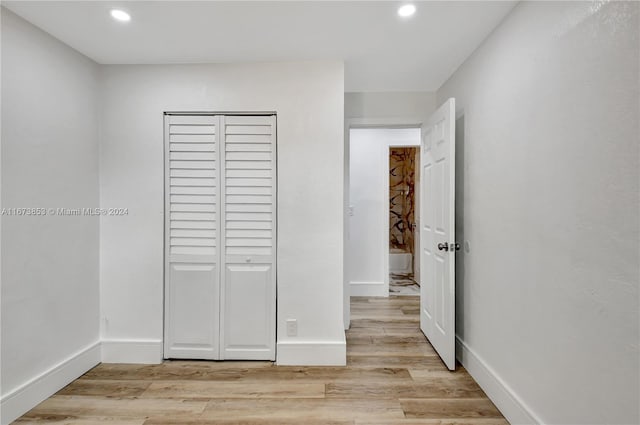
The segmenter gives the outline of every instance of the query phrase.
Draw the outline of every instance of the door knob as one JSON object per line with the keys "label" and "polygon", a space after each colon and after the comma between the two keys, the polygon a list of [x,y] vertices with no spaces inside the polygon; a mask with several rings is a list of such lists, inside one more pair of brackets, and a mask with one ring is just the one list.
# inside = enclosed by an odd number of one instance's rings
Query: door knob
{"label": "door knob", "polygon": [[446,243],[439,243],[437,246],[438,250],[442,250],[447,251],[449,250],[449,246],[448,243],[444,242]]}

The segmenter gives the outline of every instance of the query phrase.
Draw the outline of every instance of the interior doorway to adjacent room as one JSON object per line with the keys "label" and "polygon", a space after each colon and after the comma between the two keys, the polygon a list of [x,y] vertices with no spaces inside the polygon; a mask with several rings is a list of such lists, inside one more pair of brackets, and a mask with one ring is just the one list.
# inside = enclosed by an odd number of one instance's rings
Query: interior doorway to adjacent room
{"label": "interior doorway to adjacent room", "polygon": [[[390,295],[389,272],[404,262],[405,280],[404,285],[395,285],[390,289],[415,288],[410,271],[414,270],[413,264],[419,262],[417,296],[420,301],[420,328],[450,370],[455,370],[455,254],[461,248],[455,237],[455,136],[456,130],[454,97],[444,102],[416,128],[354,128],[354,123],[349,123],[345,155],[349,158],[345,182],[347,193],[345,256],[346,271],[345,298],[353,296],[386,297]],[[391,148],[419,147],[419,167],[415,166],[415,151],[395,151]],[[393,254],[404,255],[404,260],[390,267],[390,258]],[[345,302],[345,329],[349,327],[350,307]],[[412,231],[415,226],[418,230],[416,238]],[[414,201],[419,192],[419,202]],[[419,247],[413,245],[419,239]],[[415,186],[419,181],[419,191]]]}
{"label": "interior doorway to adjacent room", "polygon": [[416,255],[419,251],[419,239],[417,222],[419,215],[418,207],[419,185],[419,169],[420,151],[418,146],[389,146],[389,195],[389,295],[420,296],[419,279],[419,267],[420,263]]}
{"label": "interior doorway to adjacent room", "polygon": [[356,296],[385,296],[403,294],[419,296],[416,278],[419,274],[419,261],[413,261],[418,248],[419,238],[414,236],[417,230],[418,204],[416,181],[419,176],[415,160],[419,160],[420,144],[420,127],[387,127],[351,128],[349,132],[349,174],[348,239],[347,251],[348,261],[348,275],[350,294]]}

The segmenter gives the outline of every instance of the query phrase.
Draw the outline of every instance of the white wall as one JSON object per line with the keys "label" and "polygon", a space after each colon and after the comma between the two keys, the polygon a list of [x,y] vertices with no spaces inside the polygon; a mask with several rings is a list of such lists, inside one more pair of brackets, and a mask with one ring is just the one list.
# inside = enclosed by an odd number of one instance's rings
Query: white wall
{"label": "white wall", "polygon": [[[145,66],[107,66],[103,68],[101,152],[101,206],[106,207],[124,207],[130,209],[127,217],[103,218],[101,222],[101,305],[103,318],[102,337],[106,340],[104,361],[160,361],[163,323],[163,111],[276,111],[278,122],[278,237],[277,268],[278,301],[277,358],[278,363],[318,364],[323,363],[343,364],[346,360],[342,314],[343,250],[343,144],[344,110],[343,65],[339,61],[270,64]],[[298,337],[287,337],[285,321],[290,318],[298,319]]]}
{"label": "white wall", "polygon": [[[399,118],[408,119],[412,121],[422,122],[435,110],[436,102],[436,93],[432,92],[350,92],[345,94],[345,117],[352,120],[363,119],[371,120],[380,119],[386,120],[390,118],[398,119]],[[394,122],[386,122],[387,126]]]}
{"label": "white wall", "polygon": [[[464,344],[465,363],[513,423],[532,421],[551,424],[638,423],[639,378],[638,350],[639,212],[639,3],[609,2],[523,2],[438,92],[438,101],[455,96],[463,127],[458,145],[459,197],[464,201],[458,229],[471,244],[471,252],[458,255],[459,268],[457,334]],[[507,400],[511,397],[521,401],[521,411]]]}
{"label": "white wall", "polygon": [[[98,362],[99,316],[98,250],[99,220],[95,216],[48,216],[2,216],[2,282],[1,297],[2,333],[2,423],[9,422]],[[97,65],[85,57],[3,8],[2,13],[2,206],[6,208],[76,208],[98,207]]]}
{"label": "white wall", "polygon": [[354,296],[389,296],[389,273],[388,269],[389,255],[389,146],[420,146],[420,128],[392,129],[376,128],[374,129],[350,129],[350,189],[348,250],[347,255],[349,259],[348,279],[350,286],[350,294]]}

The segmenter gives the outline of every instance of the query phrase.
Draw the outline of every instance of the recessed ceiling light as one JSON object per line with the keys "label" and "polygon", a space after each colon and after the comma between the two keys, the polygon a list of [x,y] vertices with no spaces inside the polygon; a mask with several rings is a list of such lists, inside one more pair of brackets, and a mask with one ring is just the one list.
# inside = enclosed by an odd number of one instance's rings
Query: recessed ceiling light
{"label": "recessed ceiling light", "polygon": [[416,9],[415,5],[411,4],[406,4],[401,6],[398,10],[398,15],[401,17],[409,17],[413,15],[416,11]]}
{"label": "recessed ceiling light", "polygon": [[131,16],[126,12],[122,10],[116,9],[114,9],[110,11],[111,16],[116,20],[122,22],[127,22],[131,20]]}

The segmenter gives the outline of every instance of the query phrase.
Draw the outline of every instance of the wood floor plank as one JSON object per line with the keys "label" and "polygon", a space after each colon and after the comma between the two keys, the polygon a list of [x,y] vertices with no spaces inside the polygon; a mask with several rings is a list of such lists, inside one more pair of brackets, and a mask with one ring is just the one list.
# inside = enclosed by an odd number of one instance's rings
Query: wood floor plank
{"label": "wood floor plank", "polygon": [[365,328],[367,327],[355,328],[351,327],[348,331],[348,336],[370,336],[368,337],[375,336],[384,336],[385,332],[383,328]]}
{"label": "wood floor plank", "polygon": [[464,377],[461,379],[453,379],[445,377],[441,377],[431,379],[427,381],[408,383],[380,383],[368,384],[354,383],[350,384],[332,383],[326,385],[326,398],[366,398],[370,399],[383,398],[393,398],[397,399],[404,398],[408,399],[429,398],[480,398],[485,397],[484,393],[476,383],[469,377]]}
{"label": "wood floor plank", "polygon": [[404,330],[406,329],[419,331],[419,320],[407,320],[399,318],[374,319],[370,318],[364,318],[362,319],[354,319],[351,324],[351,328],[377,328],[384,327],[382,328]]}
{"label": "wood floor plank", "polygon": [[27,414],[12,423],[23,425],[31,424],[64,425],[142,425],[146,422],[146,417],[128,418],[98,417],[96,416],[90,417],[75,417],[68,415],[48,415],[38,416],[40,415]]}
{"label": "wood floor plank", "polygon": [[61,396],[55,395],[44,401],[29,412],[33,415],[39,416],[48,415],[63,415],[68,414],[78,417],[88,416],[109,417],[135,417],[144,412],[148,415],[162,415],[166,414],[177,415],[192,415],[202,413],[207,405],[207,401],[176,400],[164,399],[160,400],[156,399],[147,400],[132,398],[114,398],[87,396]]}
{"label": "wood floor plank", "polygon": [[81,395],[94,396],[117,397],[131,397],[140,396],[149,386],[151,382],[143,381],[99,380],[81,378],[74,381],[56,393],[58,395]]}
{"label": "wood floor plank", "polygon": [[408,342],[406,343],[393,343],[389,344],[385,343],[367,344],[353,344],[347,347],[347,355],[373,355],[386,357],[389,356],[436,356],[437,354],[430,345],[424,343],[416,343]]}
{"label": "wood floor plank", "polygon": [[419,315],[420,308],[418,304],[417,306],[403,306],[400,308],[404,315]]}
{"label": "wood floor plank", "polygon": [[140,380],[162,381],[175,380],[179,381],[190,380],[250,382],[275,381],[296,381],[300,382],[321,381],[386,380],[412,380],[406,368],[395,368],[391,366],[371,367],[365,369],[359,368],[331,367],[310,367],[282,366],[258,369],[201,369],[196,367],[184,368],[177,370],[159,367],[119,365],[123,367],[111,367],[107,369],[95,370],[90,371],[83,376],[93,379]]}
{"label": "wood floor plank", "polygon": [[449,398],[447,399],[400,399],[401,406],[407,418],[430,418],[434,419],[453,418],[502,418],[502,416],[493,403],[488,398],[479,398],[461,399]]}
{"label": "wood floor plank", "polygon": [[373,305],[396,306],[400,307],[407,306],[419,307],[420,304],[419,297],[403,296],[391,296],[388,298],[376,297],[368,298],[366,304]]}
{"label": "wood floor plank", "polygon": [[424,419],[406,418],[398,421],[380,420],[356,420],[354,425],[510,425],[504,418],[467,418],[445,419]]}
{"label": "wood floor plank", "polygon": [[[348,333],[346,336],[347,349],[351,345],[358,344],[362,344],[369,345],[373,343],[373,337],[368,334],[362,334]],[[380,335],[380,337],[384,337],[384,335]]]}
{"label": "wood floor plank", "polygon": [[355,420],[328,420],[324,419],[314,420],[304,420],[303,424],[299,419],[273,419],[258,418],[236,419],[192,419],[184,420],[183,418],[165,417],[159,418],[149,418],[143,425],[174,425],[178,424],[183,425],[355,425]]}
{"label": "wood floor plank", "polygon": [[373,314],[383,314],[387,312],[401,312],[403,308],[415,308],[413,307],[420,304],[410,304],[404,303],[400,305],[396,305],[374,304],[367,302],[365,303],[356,303],[352,304],[351,309],[351,313],[358,312],[370,312]]}
{"label": "wood floor plank", "polygon": [[413,380],[418,382],[426,380],[430,380],[439,377],[455,379],[457,377],[467,377],[472,379],[466,370],[458,364],[455,371],[451,371],[444,367],[442,369],[432,368],[434,369],[425,368],[417,369],[409,368],[408,370]]}
{"label": "wood floor plank", "polygon": [[382,344],[395,344],[414,343],[427,345],[431,350],[432,348],[425,336],[421,332],[417,332],[409,335],[389,335],[371,336],[372,342],[373,345]]}
{"label": "wood floor plank", "polygon": [[387,322],[392,321],[396,321],[407,324],[419,324],[419,317],[409,316],[405,314],[400,310],[394,312],[386,312],[381,315],[373,315],[376,313],[368,312],[352,312],[350,317],[352,321],[374,320],[381,321]]}
{"label": "wood floor plank", "polygon": [[307,419],[314,420],[324,419],[329,420],[339,420],[347,418],[401,419],[405,416],[398,400],[369,400],[365,399],[339,400],[323,399],[325,400],[309,399],[296,400],[262,399],[248,401],[228,399],[228,400],[212,400],[203,413],[203,418],[235,419],[259,418],[264,419],[298,419],[303,424]]}
{"label": "wood floor plank", "polygon": [[150,384],[147,390],[142,394],[140,398],[167,398],[190,399],[261,398],[325,398],[325,383],[300,383],[278,382],[268,382],[250,383],[207,381],[157,381]]}
{"label": "wood floor plank", "polygon": [[438,356],[432,355],[427,356],[423,355],[414,355],[381,357],[373,355],[361,355],[353,356],[349,355],[347,359],[348,366],[355,367],[395,368],[404,370],[409,369],[446,370],[446,366]]}
{"label": "wood floor plank", "polygon": [[[347,338],[347,349],[358,346],[369,346],[373,347],[380,346],[389,346],[394,349],[394,351],[405,348],[409,349],[414,348],[424,347],[430,351],[434,351],[432,346],[427,342],[425,338],[417,335],[383,335],[371,336],[357,335]],[[414,347],[410,346],[415,343]]]}

